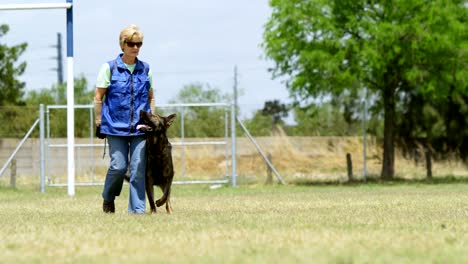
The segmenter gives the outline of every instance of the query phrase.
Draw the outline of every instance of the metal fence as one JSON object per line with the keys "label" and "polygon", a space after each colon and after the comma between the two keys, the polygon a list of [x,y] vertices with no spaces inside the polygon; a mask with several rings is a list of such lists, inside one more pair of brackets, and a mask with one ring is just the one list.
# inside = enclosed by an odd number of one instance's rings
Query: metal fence
{"label": "metal fence", "polygon": [[[196,105],[196,104],[157,105],[157,111],[164,115],[176,112],[179,117],[169,130],[173,151],[175,170],[175,181],[180,184],[189,183],[220,183],[245,184],[266,182],[270,170],[266,167],[270,162],[286,183],[346,182],[349,178],[348,164],[350,164],[352,177],[356,180],[375,179],[379,178],[382,167],[382,141],[374,135],[336,136],[319,135],[315,136],[290,136],[286,131],[273,135],[261,135],[253,133],[250,138],[237,121],[237,136],[233,136],[233,105],[223,104]],[[3,171],[0,177],[0,186],[10,184],[8,174],[17,176],[16,180],[17,186],[37,184],[41,174],[41,187],[67,185],[67,164],[66,115],[64,106],[54,106],[44,107],[44,114],[40,115],[37,107],[5,107],[0,107],[0,116],[3,123],[0,130],[0,163]],[[94,137],[94,119],[92,106],[76,106],[75,119],[75,176],[77,185],[97,185],[103,183],[110,158],[106,155],[103,159],[104,141]],[[403,179],[418,180],[427,178],[427,163],[421,158],[417,159],[406,155],[401,149],[395,149],[395,177]],[[445,177],[464,178],[468,177],[468,170],[465,162],[454,155],[446,158],[433,158],[431,171],[434,178]],[[203,133],[195,133],[197,123],[208,122],[204,116],[193,117],[194,108],[214,108],[220,111],[215,123],[209,123],[210,128],[216,124],[219,128],[216,135],[207,135]],[[44,116],[44,139],[40,134],[38,116]],[[334,126],[340,125],[325,114],[323,124]],[[410,151],[423,153],[424,147],[418,147]],[[246,127],[250,129],[252,122],[244,120]],[[270,157],[269,163],[264,160],[264,156]],[[44,154],[40,154],[42,145]]]}
{"label": "metal fence", "polygon": [[[173,154],[175,169],[175,175],[174,184],[226,184],[233,181],[232,175],[235,156],[233,152],[232,135],[229,128],[230,120],[234,108],[230,104],[222,103],[194,103],[190,104],[170,104],[158,105],[158,112],[176,112],[181,125],[175,126],[181,130],[172,134],[177,136],[169,139],[174,147]],[[89,127],[89,138],[77,138],[75,142],[75,154],[76,174],[75,185],[79,186],[96,185],[103,185],[105,172],[109,164],[109,156],[100,154],[106,152],[104,141],[94,137],[94,114],[92,105],[75,105],[75,111],[89,111],[89,118],[87,124],[81,124]],[[46,137],[44,141],[45,171],[41,178],[45,178],[48,186],[67,186],[66,172],[63,159],[66,155],[67,144],[65,138],[54,138],[51,118],[54,111],[66,111],[66,105],[47,105],[45,113],[45,125]],[[223,128],[223,134],[209,140],[187,139],[185,124],[187,120],[186,114],[193,108],[215,108],[222,110],[222,118],[219,125]],[[187,156],[193,153],[200,157],[204,151],[215,152],[219,153],[222,160],[218,159],[222,165],[222,169],[218,168],[214,171],[203,170],[203,173],[193,173],[199,170],[190,170],[198,160]]]}

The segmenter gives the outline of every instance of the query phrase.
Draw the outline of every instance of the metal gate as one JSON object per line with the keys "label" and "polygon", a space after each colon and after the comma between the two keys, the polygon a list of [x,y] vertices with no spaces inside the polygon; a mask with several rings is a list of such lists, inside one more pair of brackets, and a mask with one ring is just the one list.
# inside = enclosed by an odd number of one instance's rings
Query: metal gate
{"label": "metal gate", "polygon": [[[164,109],[177,112],[180,123],[180,136],[179,140],[175,141],[171,139],[171,143],[174,147],[173,154],[176,158],[179,167],[175,167],[176,173],[180,170],[180,174],[176,174],[174,184],[226,184],[232,181],[232,185],[235,186],[235,147],[235,127],[232,125],[234,121],[233,113],[235,108],[233,104],[221,103],[189,103],[185,104],[165,104],[157,105],[157,109]],[[84,170],[86,175],[81,177],[79,173],[76,177],[75,185],[80,186],[103,185],[103,167],[107,168],[109,164],[108,158],[101,158],[99,154],[95,154],[96,150],[106,152],[106,146],[102,140],[99,140],[94,137],[94,112],[93,105],[74,105],[75,110],[89,111],[89,129],[89,138],[80,138],[76,140],[74,148],[75,152],[87,151],[86,155],[75,155],[76,170]],[[42,155],[44,155],[45,171],[41,173],[41,182],[47,182],[47,186],[68,186],[67,182],[61,180],[59,168],[67,163],[62,156],[67,149],[67,145],[64,139],[52,137],[51,116],[51,111],[58,111],[67,109],[67,105],[47,105],[45,113],[45,129],[46,138],[42,143],[45,150]],[[188,140],[185,135],[185,128],[186,114],[191,107],[212,107],[224,110],[223,124],[219,124],[224,126],[224,134],[212,140]],[[207,179],[206,178],[198,179],[192,175],[187,170],[187,160],[186,153],[188,149],[197,147],[198,146],[212,146],[217,148],[221,148],[224,153],[224,171],[221,175]],[[97,174],[97,168],[101,170]],[[99,173],[100,177],[96,177]]]}

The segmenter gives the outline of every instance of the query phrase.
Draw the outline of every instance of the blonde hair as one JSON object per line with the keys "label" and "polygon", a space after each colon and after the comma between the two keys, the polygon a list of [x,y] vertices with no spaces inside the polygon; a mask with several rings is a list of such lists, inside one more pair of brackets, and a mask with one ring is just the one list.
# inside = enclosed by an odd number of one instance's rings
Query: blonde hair
{"label": "blonde hair", "polygon": [[123,29],[122,30],[119,37],[119,43],[122,50],[123,51],[125,43],[125,41],[131,41],[134,36],[138,38],[142,41],[143,41],[143,34],[135,24],[131,24]]}

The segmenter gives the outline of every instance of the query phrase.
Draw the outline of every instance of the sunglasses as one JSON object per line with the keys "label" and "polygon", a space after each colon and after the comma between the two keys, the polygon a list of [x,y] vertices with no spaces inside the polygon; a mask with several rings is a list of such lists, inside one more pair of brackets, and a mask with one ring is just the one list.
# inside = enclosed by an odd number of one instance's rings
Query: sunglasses
{"label": "sunglasses", "polygon": [[141,42],[135,42],[125,41],[126,45],[131,48],[137,46],[135,47],[139,48],[141,47],[143,43]]}

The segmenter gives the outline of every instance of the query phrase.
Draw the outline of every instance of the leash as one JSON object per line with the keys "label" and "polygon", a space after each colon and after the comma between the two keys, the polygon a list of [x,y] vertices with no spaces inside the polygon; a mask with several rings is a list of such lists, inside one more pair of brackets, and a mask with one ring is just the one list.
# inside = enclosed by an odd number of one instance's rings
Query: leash
{"label": "leash", "polygon": [[103,157],[102,158],[104,159],[106,152],[107,138],[108,137],[104,138],[104,142]]}

